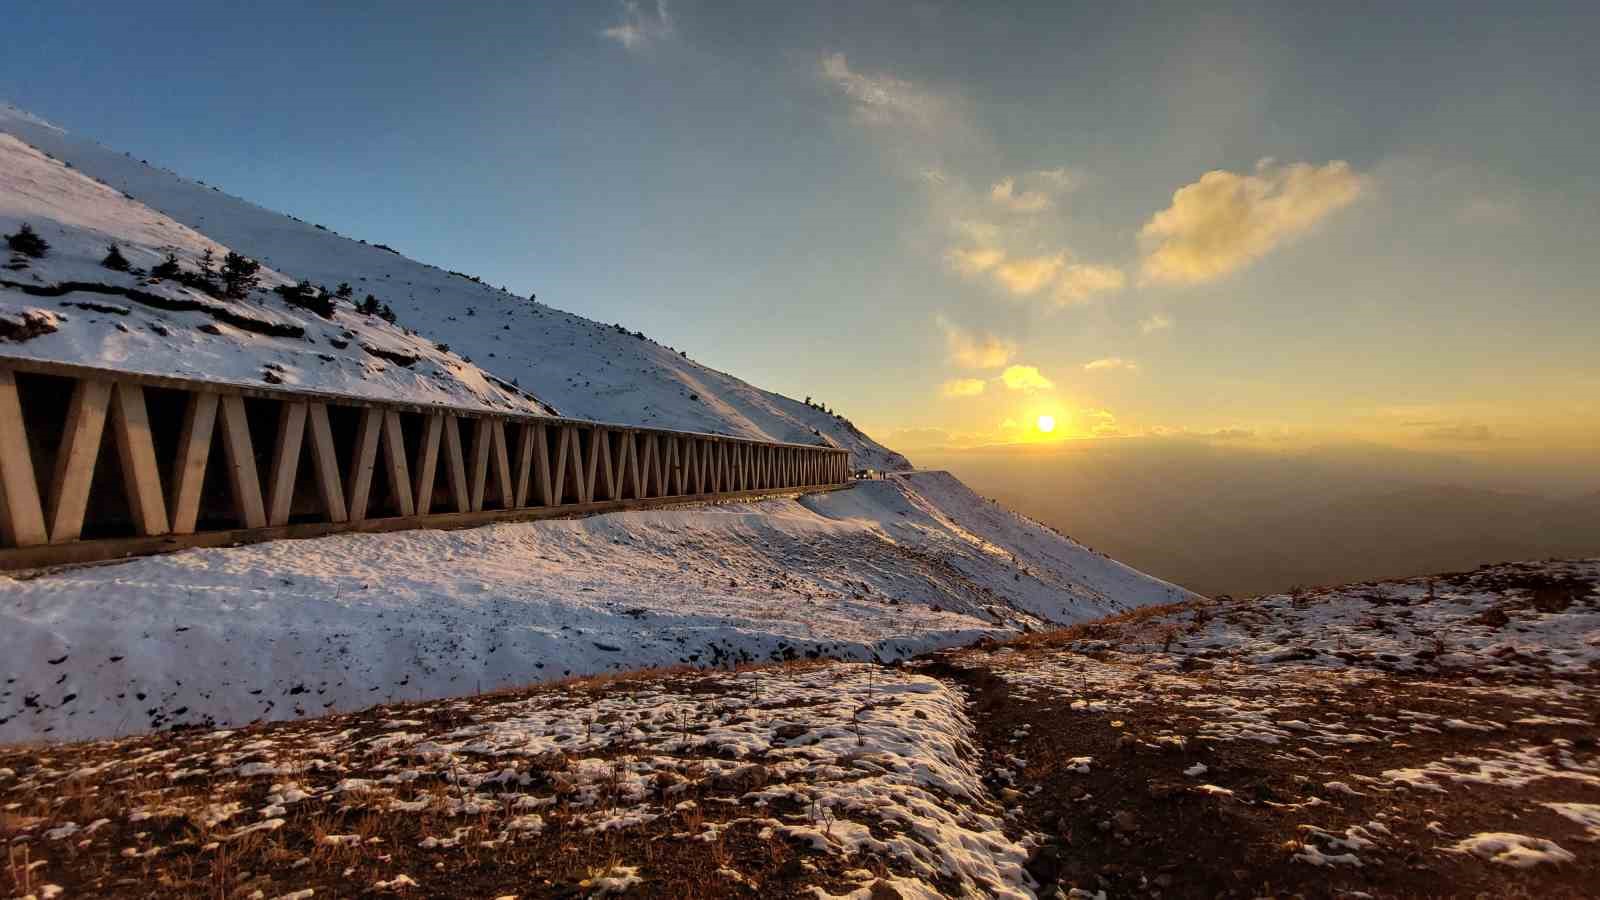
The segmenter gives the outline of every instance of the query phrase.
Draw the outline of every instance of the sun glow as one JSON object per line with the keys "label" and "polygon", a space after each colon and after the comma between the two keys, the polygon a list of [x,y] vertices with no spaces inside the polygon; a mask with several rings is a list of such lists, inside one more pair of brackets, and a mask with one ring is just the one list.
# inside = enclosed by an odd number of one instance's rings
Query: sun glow
{"label": "sun glow", "polygon": [[1036,426],[1039,432],[1048,434],[1054,431],[1056,425],[1054,417],[1050,415],[1038,415]]}

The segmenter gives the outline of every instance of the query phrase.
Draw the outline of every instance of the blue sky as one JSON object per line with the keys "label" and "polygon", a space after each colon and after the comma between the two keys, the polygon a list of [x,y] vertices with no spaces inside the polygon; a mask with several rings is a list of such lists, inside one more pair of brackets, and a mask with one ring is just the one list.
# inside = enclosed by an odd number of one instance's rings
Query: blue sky
{"label": "blue sky", "polygon": [[1054,415],[1064,436],[1182,433],[1276,441],[1358,438],[1471,452],[1569,450],[1600,441],[1599,263],[1592,249],[1600,212],[1599,12],[1594,4],[1200,5],[1043,4],[998,10],[975,4],[714,5],[683,0],[660,5],[383,4],[379,11],[328,10],[321,4],[26,4],[7,13],[0,96],[69,128],[260,203],[608,322],[619,321],[768,388],[823,398],[903,448],[1039,438],[1037,416]]}

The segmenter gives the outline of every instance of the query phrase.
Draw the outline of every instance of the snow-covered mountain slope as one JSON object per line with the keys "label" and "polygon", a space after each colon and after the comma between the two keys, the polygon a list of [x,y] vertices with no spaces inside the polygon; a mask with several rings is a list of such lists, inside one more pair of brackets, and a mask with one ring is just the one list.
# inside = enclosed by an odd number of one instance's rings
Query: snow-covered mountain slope
{"label": "snow-covered mountain slope", "polygon": [[[381,245],[353,240],[238,199],[79,138],[16,108],[0,104],[0,132],[8,133],[191,229],[288,277],[329,286],[349,282],[358,298],[370,292],[397,312],[399,323],[449,347],[496,375],[574,417],[804,443],[826,442],[851,450],[855,465],[889,469],[908,468],[905,458],[871,440],[845,420],[700,365],[640,335],[534,303],[460,275],[408,259]],[[283,305],[275,297],[266,303],[275,309]]]}
{"label": "snow-covered mountain slope", "polygon": [[[1189,592],[1127,568],[981,498],[945,473],[905,473],[833,493],[751,504],[632,513],[466,530],[360,534],[177,554],[0,582],[0,739],[90,737],[181,724],[292,717],[618,669],[684,663],[707,665],[808,656],[891,659],[971,640],[1188,598]],[[532,411],[849,448],[856,466],[907,471],[909,463],[840,418],[703,367],[641,336],[547,307],[257,207],[84,141],[13,109],[0,106],[0,229],[11,234],[26,220],[53,246],[42,258],[8,253],[0,273],[0,354],[247,382],[265,381],[354,394]],[[263,262],[260,288],[239,297],[150,271],[170,252],[190,274],[208,249],[217,258],[230,250]],[[320,312],[271,289],[305,281],[372,296],[397,311],[398,324],[358,311],[347,298]],[[135,271],[113,271],[100,264],[113,240]]]}
{"label": "snow-covered mountain slope", "polygon": [[[948,476],[934,473],[858,484],[844,491],[794,499],[493,526],[481,529],[349,535],[181,553],[0,583],[0,739],[97,737],[185,723],[234,723],[345,711],[392,699],[429,699],[580,674],[680,663],[707,665],[813,657],[895,659],[951,645],[1193,597],[1183,590],[1127,569],[973,495]],[[1055,552],[1026,556],[1041,542],[1051,542]]]}
{"label": "snow-covered mountain slope", "polygon": [[[408,332],[374,315],[360,315],[350,303],[335,303],[330,318],[288,303],[271,289],[295,285],[297,280],[265,265],[258,275],[260,287],[245,298],[218,297],[172,278],[158,279],[145,275],[171,253],[186,272],[197,272],[207,250],[219,266],[229,248],[131,199],[8,134],[0,133],[0,233],[13,234],[26,222],[50,247],[39,259],[12,252],[0,272],[0,354],[236,382],[286,384],[310,389],[391,399],[543,412],[547,406],[420,336]],[[131,270],[115,271],[101,264],[114,242]]]}

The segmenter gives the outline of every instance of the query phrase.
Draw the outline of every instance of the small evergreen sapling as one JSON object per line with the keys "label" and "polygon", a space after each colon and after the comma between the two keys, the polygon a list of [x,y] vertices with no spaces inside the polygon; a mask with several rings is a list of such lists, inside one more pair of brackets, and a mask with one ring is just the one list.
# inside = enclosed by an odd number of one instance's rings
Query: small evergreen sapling
{"label": "small evergreen sapling", "polygon": [[43,258],[48,252],[50,244],[34,231],[30,224],[23,222],[17,232],[5,236],[9,248],[13,251],[32,258]]}
{"label": "small evergreen sapling", "polygon": [[198,263],[198,270],[194,272],[179,272],[178,279],[185,285],[214,297],[222,296],[220,287],[217,282],[217,275],[214,252],[208,247],[202,255]]}
{"label": "small evergreen sapling", "polygon": [[168,252],[162,262],[151,268],[151,276],[158,279],[176,279],[180,273],[179,263],[175,254]]}
{"label": "small evergreen sapling", "polygon": [[315,287],[307,280],[303,280],[296,286],[281,286],[275,289],[290,305],[309,310],[326,319],[332,319],[334,312],[334,299],[325,289]]}
{"label": "small evergreen sapling", "polygon": [[230,250],[224,260],[221,271],[225,296],[234,299],[243,299],[256,287],[259,281],[260,263]]}
{"label": "small evergreen sapling", "polygon": [[101,261],[102,266],[113,271],[126,272],[130,269],[130,263],[121,252],[117,244],[114,242],[108,245],[106,256]]}

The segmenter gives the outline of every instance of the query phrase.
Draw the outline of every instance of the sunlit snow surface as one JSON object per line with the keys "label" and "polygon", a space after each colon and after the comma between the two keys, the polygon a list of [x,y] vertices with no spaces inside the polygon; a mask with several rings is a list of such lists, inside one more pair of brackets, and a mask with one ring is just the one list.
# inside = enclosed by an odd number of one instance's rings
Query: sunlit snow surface
{"label": "sunlit snow surface", "polygon": [[580,674],[671,664],[720,665],[818,656],[892,659],[1053,622],[1068,623],[1191,595],[1094,553],[972,494],[949,475],[930,473],[860,484],[845,491],[791,499],[494,526],[466,530],[360,534],[181,553],[12,581],[0,575],[0,667],[0,739],[97,737],[186,723],[232,723],[313,715],[383,702],[441,697]]}

